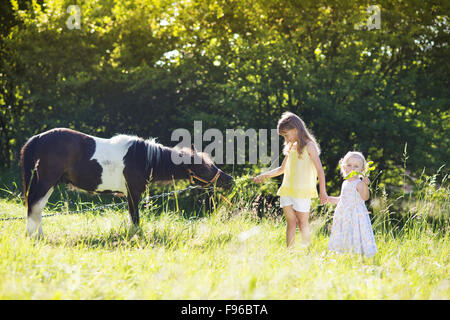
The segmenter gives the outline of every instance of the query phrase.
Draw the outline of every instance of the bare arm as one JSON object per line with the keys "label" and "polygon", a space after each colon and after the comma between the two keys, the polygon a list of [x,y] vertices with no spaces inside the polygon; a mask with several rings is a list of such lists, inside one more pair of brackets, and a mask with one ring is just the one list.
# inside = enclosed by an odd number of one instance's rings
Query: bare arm
{"label": "bare arm", "polygon": [[272,170],[261,174],[253,178],[253,181],[259,183],[265,180],[265,179],[275,177],[280,175],[284,173],[285,167],[287,160],[288,156],[286,156],[283,161],[281,166],[276,168]]}
{"label": "bare arm", "polygon": [[311,142],[306,145],[307,150],[314,165],[317,171],[318,175],[320,191],[320,196],[321,204],[325,204],[327,202],[327,198],[325,177],[322,165],[319,156],[318,152],[314,144],[314,143]]}
{"label": "bare arm", "polygon": [[361,182],[359,182],[356,186],[357,191],[360,193],[361,197],[364,201],[367,201],[369,199],[370,195],[370,191],[368,185],[370,184],[370,180],[366,177],[364,177]]}

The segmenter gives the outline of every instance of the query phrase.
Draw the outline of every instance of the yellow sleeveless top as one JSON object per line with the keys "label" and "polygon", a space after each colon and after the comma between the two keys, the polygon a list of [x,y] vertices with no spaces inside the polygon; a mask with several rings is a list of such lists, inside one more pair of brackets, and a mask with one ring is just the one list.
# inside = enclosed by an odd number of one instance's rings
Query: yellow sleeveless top
{"label": "yellow sleeveless top", "polygon": [[305,146],[303,149],[301,158],[299,160],[297,149],[296,147],[292,147],[289,152],[287,161],[285,167],[283,181],[277,193],[278,196],[290,196],[296,198],[317,198],[318,195],[316,187],[317,181],[317,171],[313,163]]}

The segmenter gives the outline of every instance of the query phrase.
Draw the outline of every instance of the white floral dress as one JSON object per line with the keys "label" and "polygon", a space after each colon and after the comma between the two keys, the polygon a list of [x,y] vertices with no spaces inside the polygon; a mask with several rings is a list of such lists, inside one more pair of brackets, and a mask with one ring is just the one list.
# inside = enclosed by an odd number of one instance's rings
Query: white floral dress
{"label": "white floral dress", "polygon": [[340,253],[351,252],[364,255],[369,257],[374,255],[377,251],[377,249],[368,211],[363,200],[356,188],[357,183],[362,179],[356,179],[352,181],[344,181],[341,190],[340,200],[335,210],[329,243],[329,249]]}

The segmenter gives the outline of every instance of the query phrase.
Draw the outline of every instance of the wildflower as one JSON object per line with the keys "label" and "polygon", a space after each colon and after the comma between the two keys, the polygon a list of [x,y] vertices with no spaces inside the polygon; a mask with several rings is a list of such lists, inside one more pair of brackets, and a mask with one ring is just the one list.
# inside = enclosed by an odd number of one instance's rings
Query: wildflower
{"label": "wildflower", "polygon": [[375,168],[375,166],[373,166],[374,161],[369,161],[367,164],[366,168],[365,168],[364,172],[361,172],[353,170],[343,179],[346,180],[356,175],[360,176],[365,177],[369,175],[370,171],[373,171]]}

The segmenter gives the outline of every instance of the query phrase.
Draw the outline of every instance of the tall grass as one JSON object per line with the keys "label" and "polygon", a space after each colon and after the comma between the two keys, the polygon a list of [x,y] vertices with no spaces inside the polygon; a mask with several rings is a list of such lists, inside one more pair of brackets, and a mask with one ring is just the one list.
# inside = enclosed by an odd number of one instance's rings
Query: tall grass
{"label": "tall grass", "polygon": [[[327,250],[330,225],[334,208],[330,205],[320,206],[314,202],[311,221],[312,245],[305,249],[298,240],[289,251],[285,246],[285,222],[275,204],[261,216],[255,213],[254,201],[261,195],[273,195],[274,181],[264,185],[253,185],[246,176],[238,178],[233,192],[223,194],[226,200],[216,194],[211,198],[197,195],[204,203],[195,208],[196,215],[183,205],[193,201],[184,195],[155,202],[143,210],[140,230],[133,230],[128,224],[126,206],[114,209],[96,210],[97,203],[83,203],[83,208],[91,206],[93,210],[80,215],[63,215],[43,219],[44,239],[38,241],[25,237],[25,220],[0,222],[0,299],[450,299],[449,255],[448,176],[438,179],[441,172],[433,176],[416,178],[413,192],[393,196],[375,183],[372,188],[372,199],[368,206],[371,211],[378,252],[372,259],[350,254],[337,254]],[[15,195],[0,200],[0,217],[23,216],[25,212],[24,204]],[[62,211],[62,202],[55,201],[53,206],[49,205],[43,214]],[[65,193],[62,189],[60,196],[64,199]]]}

